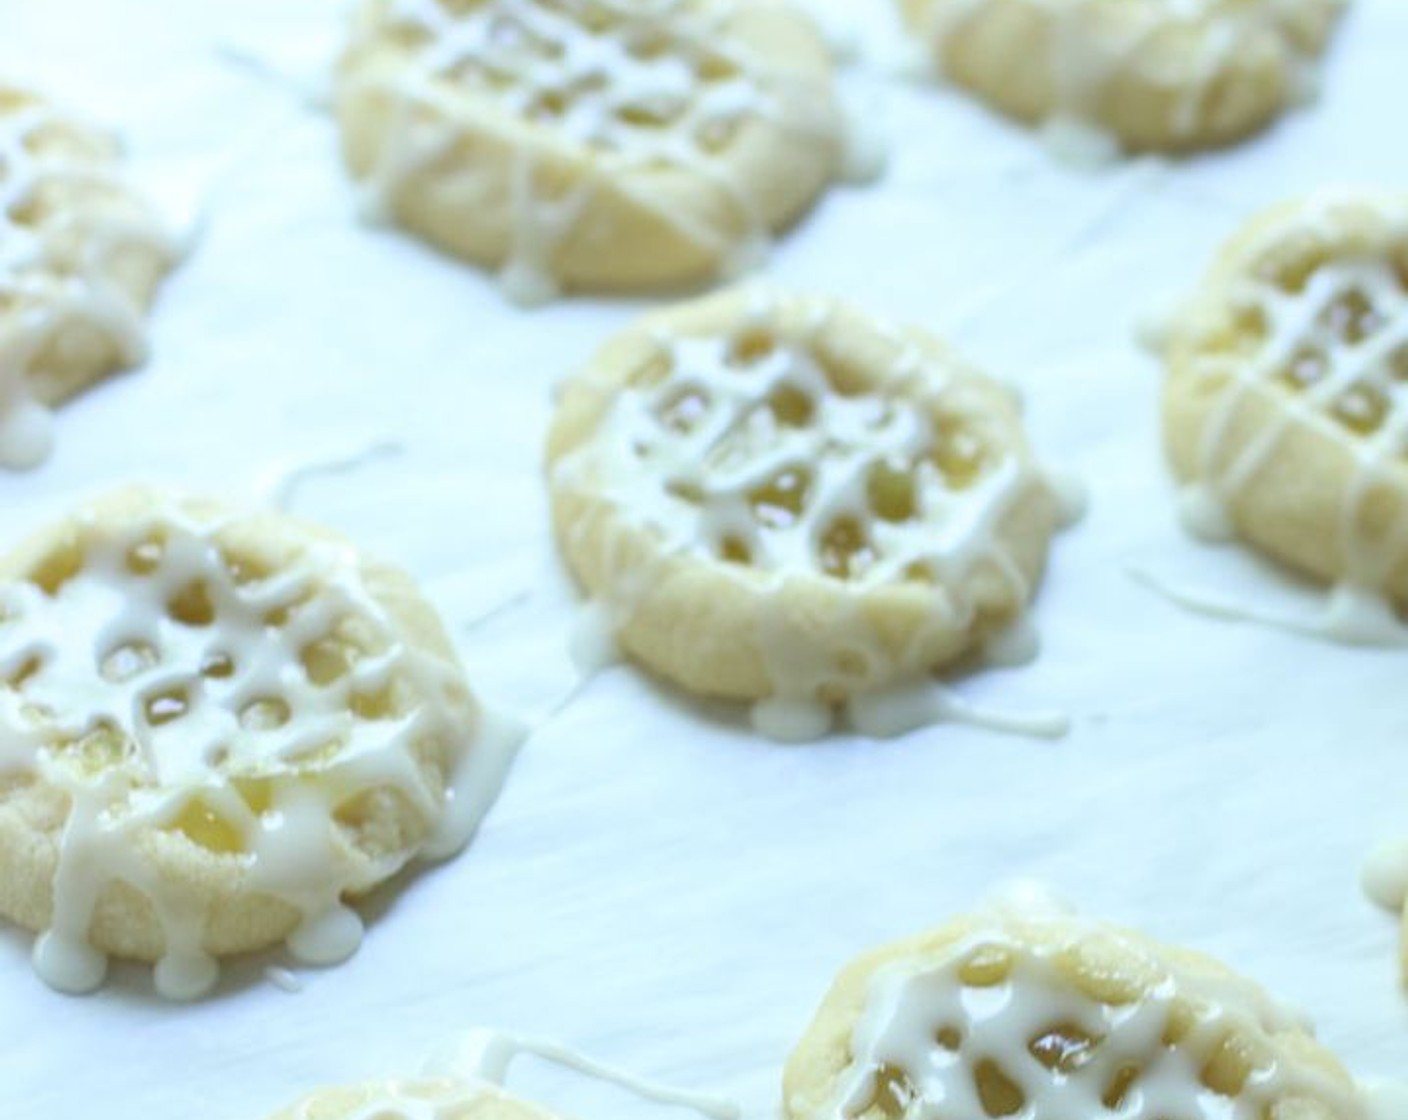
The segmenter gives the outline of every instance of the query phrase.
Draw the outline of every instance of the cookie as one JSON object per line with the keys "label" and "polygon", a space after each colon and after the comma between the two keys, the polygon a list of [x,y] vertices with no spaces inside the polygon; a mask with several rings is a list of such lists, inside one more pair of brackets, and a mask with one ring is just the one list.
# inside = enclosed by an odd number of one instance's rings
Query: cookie
{"label": "cookie", "polygon": [[108,956],[156,962],[157,989],[175,998],[199,995],[217,980],[217,958],[287,942],[296,958],[332,964],[357,948],[362,924],[345,903],[390,878],[418,855],[449,855],[464,845],[492,799],[514,738],[475,703],[445,631],[406,574],[360,556],[351,543],[276,513],[236,513],[204,498],[131,487],[98,499],[22,544],[0,562],[0,914],[38,933],[34,960],[42,978],[63,991],[85,991],[102,983]]}
{"label": "cookie", "polygon": [[848,138],[827,47],[811,23],[781,0],[648,0],[365,0],[339,71],[337,105],[346,162],[375,210],[457,256],[499,272],[509,295],[522,303],[543,302],[564,288],[595,291],[642,290],[703,281],[748,265],[768,236],[795,221],[845,168]]}
{"label": "cookie", "polygon": [[700,696],[755,702],[755,724],[780,737],[803,738],[825,733],[832,705],[844,705],[861,731],[891,723],[894,702],[939,670],[1019,627],[1042,573],[1050,538],[1071,511],[1029,450],[1012,393],[969,367],[924,332],[884,323],[835,300],[751,289],[726,293],[648,316],[609,344],[564,388],[550,433],[548,455],[553,519],[561,552],[586,594],[605,606],[623,651],[660,676]]}
{"label": "cookie", "polygon": [[930,46],[943,75],[1005,114],[1032,125],[1048,125],[1056,140],[1103,134],[1128,151],[1184,152],[1229,144],[1261,129],[1305,96],[1345,0],[1012,0],[902,0],[909,26]]}
{"label": "cookie", "polygon": [[481,1028],[464,1036],[454,1046],[428,1063],[426,1077],[417,1081],[401,1081],[321,1090],[269,1120],[555,1120],[552,1114],[502,1089],[515,1060],[528,1055],[582,1078],[622,1090],[634,1098],[692,1112],[706,1120],[739,1120],[740,1110],[733,1101],[653,1083],[582,1054],[561,1043]]}
{"label": "cookie", "polygon": [[146,352],[145,312],[159,282],[178,256],[176,246],[151,207],[121,180],[117,145],[111,138],[67,116],[29,91],[0,82],[0,467],[31,467],[46,458],[53,443],[49,410],[115,371],[142,361]]}
{"label": "cookie", "polygon": [[1165,440],[1174,471],[1184,487],[1181,507],[1190,530],[1216,541],[1238,536],[1304,575],[1353,593],[1346,601],[1408,600],[1408,255],[1408,194],[1335,190],[1280,206],[1254,220],[1225,247],[1199,290],[1171,325],[1166,341]]}
{"label": "cookie", "polygon": [[1256,985],[1205,956],[1154,943],[1135,933],[1065,915],[994,910],[869,953],[844,969],[788,1063],[783,1083],[788,1120],[885,1120],[936,1115],[959,1117],[1252,1117],[1269,1120],[1368,1120],[1367,1103],[1336,1059]]}
{"label": "cookie", "polygon": [[423,1081],[393,1082],[322,1090],[275,1114],[268,1120],[554,1120],[552,1114],[485,1084],[436,1079]]}

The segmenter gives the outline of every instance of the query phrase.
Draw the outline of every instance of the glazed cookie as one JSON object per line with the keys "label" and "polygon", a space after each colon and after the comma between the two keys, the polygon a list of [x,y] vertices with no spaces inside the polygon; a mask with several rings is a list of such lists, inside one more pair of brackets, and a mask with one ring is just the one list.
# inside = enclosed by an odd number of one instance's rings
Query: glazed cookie
{"label": "glazed cookie", "polygon": [[1251,223],[1223,251],[1198,293],[1170,327],[1166,345],[1165,437],[1172,464],[1185,489],[1181,505],[1190,530],[1208,539],[1241,536],[1292,568],[1342,589],[1344,637],[1353,637],[1358,621],[1371,630],[1387,609],[1374,602],[1408,600],[1408,251],[1408,196],[1337,191],[1279,207]]}
{"label": "glazed cookie", "polygon": [[274,1115],[268,1120],[556,1120],[551,1114],[486,1084],[437,1079],[411,1082],[393,1082],[323,1090]]}
{"label": "glazed cookie", "polygon": [[807,19],[777,0],[365,0],[340,70],[337,104],[347,163],[376,209],[456,255],[500,271],[507,291],[520,302],[542,302],[563,287],[590,290],[644,289],[708,279],[746,264],[767,236],[797,219],[832,179],[845,170],[848,140],[826,46]]}
{"label": "glazed cookie", "polygon": [[902,0],[909,24],[931,46],[943,74],[1006,114],[1031,124],[1048,125],[1055,140],[1102,134],[1128,150],[1184,151],[1228,144],[1264,127],[1289,106],[1303,99],[1345,0],[906,0]]}
{"label": "glazed cookie", "polygon": [[1350,1077],[1293,1016],[1280,1009],[1260,988],[1207,957],[1153,943],[1134,933],[1062,915],[996,910],[869,953],[842,972],[785,1069],[785,1110],[790,1120],[898,1120],[909,1117],[1177,1117],[1182,1120],[1242,1117],[1259,1120],[1368,1120],[1368,1105]]}
{"label": "glazed cookie", "polygon": [[269,1120],[557,1120],[552,1114],[503,1090],[512,1062],[523,1056],[533,1056],[572,1073],[625,1090],[637,1098],[691,1111],[708,1120],[738,1120],[740,1113],[735,1102],[647,1082],[621,1070],[599,1063],[561,1044],[496,1031],[478,1030],[471,1032],[450,1052],[431,1062],[428,1078],[417,1081],[384,1083],[322,1090]]}
{"label": "glazed cookie", "polygon": [[362,926],[345,902],[391,877],[417,855],[448,855],[462,847],[492,800],[513,739],[477,706],[438,619],[404,574],[359,556],[346,540],[275,513],[233,513],[207,500],[134,487],[104,497],[29,540],[0,563],[0,914],[38,932],[35,965],[48,983],[71,992],[100,984],[108,955],[157,962],[156,985],[170,997],[198,996],[216,980],[216,958],[287,942],[296,958],[332,964],[357,948]]}
{"label": "glazed cookie", "polygon": [[120,180],[116,142],[65,116],[33,94],[0,82],[0,466],[30,467],[46,458],[52,442],[48,410],[118,369],[141,361],[146,351],[144,316],[158,282],[177,258],[177,248],[148,205]]}
{"label": "glazed cookie", "polygon": [[753,290],[723,294],[650,316],[606,346],[562,394],[549,439],[550,484],[556,536],[569,565],[588,595],[603,604],[622,648],[648,668],[697,695],[752,701],[759,729],[785,739],[824,734],[834,705],[846,705],[855,727],[871,735],[899,731],[936,717],[923,703],[934,671],[1021,629],[1053,533],[1071,511],[1032,458],[1011,392],[967,367],[933,337],[883,323],[836,301]]}

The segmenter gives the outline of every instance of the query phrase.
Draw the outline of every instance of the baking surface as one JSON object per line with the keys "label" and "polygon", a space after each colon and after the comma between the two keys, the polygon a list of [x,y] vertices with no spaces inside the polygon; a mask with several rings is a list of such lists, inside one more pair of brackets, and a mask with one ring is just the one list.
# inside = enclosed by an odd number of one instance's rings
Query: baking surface
{"label": "baking surface", "polygon": [[[1375,841],[1408,830],[1408,708],[1401,695],[1406,653],[1354,650],[1190,616],[1131,579],[1137,567],[1232,600],[1311,612],[1318,598],[1237,550],[1200,547],[1179,531],[1157,441],[1158,367],[1133,344],[1132,324],[1194,282],[1217,243],[1256,208],[1327,181],[1401,184],[1408,175],[1401,120],[1408,89],[1408,3],[1357,0],[1326,67],[1323,100],[1246,147],[1173,166],[1143,161],[1085,174],[1056,166],[1029,136],[955,95],[857,69],[846,80],[894,140],[890,175],[873,189],[838,189],[778,250],[769,271],[779,281],[835,292],[934,328],[1025,392],[1033,437],[1048,462],[1084,477],[1092,493],[1091,516],[1059,541],[1035,613],[1045,649],[1035,665],[963,681],[965,697],[1004,710],[1062,709],[1075,720],[1071,736],[1053,745],[947,725],[891,742],[786,747],[756,740],[731,711],[702,710],[620,667],[596,679],[554,716],[573,679],[564,651],[571,599],[552,557],[538,463],[552,385],[642,304],[577,300],[528,314],[506,305],[488,279],[392,232],[359,226],[329,120],[302,96],[343,26],[341,0],[249,0],[236,7],[149,0],[52,0],[5,6],[0,73],[24,76],[125,133],[142,181],[202,225],[189,262],[169,283],[153,318],[153,361],[63,410],[55,458],[36,474],[0,476],[3,545],[90,489],[136,476],[254,496],[280,465],[394,442],[401,450],[303,486],[293,505],[413,570],[456,628],[476,688],[540,721],[497,809],[466,854],[374,898],[364,950],[337,970],[301,972],[302,992],[287,994],[263,976],[277,956],[232,967],[218,996],[188,1007],[152,996],[148,969],[118,968],[101,994],[75,1000],[48,991],[29,970],[29,935],[0,928],[0,1116],[258,1120],[315,1085],[410,1074],[457,1033],[477,1024],[551,1035],[647,1076],[739,1095],[750,1119],[775,1112],[783,1061],[838,967],[859,950],[945,919],[1012,877],[1041,879],[1085,909],[1220,956],[1313,1015],[1325,1040],[1358,1074],[1387,1075],[1408,1068],[1408,1006],[1396,982],[1396,923],[1360,896],[1358,868]],[[659,1111],[579,1081],[537,1086],[582,1120]],[[884,20],[884,5],[815,1],[840,20]]]}

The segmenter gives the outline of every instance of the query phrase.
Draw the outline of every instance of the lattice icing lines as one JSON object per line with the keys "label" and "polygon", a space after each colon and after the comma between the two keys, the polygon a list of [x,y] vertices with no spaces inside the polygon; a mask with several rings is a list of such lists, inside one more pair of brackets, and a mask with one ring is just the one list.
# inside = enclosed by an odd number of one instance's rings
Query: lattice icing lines
{"label": "lattice icing lines", "polygon": [[550,443],[555,519],[563,548],[589,593],[599,596],[624,647],[650,667],[696,693],[753,701],[754,725],[774,738],[812,738],[825,733],[839,705],[864,734],[891,735],[940,718],[962,718],[1009,730],[1052,734],[1061,720],[1006,720],[970,710],[936,686],[932,673],[978,647],[1006,664],[1034,656],[1035,644],[1024,618],[1052,532],[1080,514],[1080,496],[1035,466],[1007,391],[958,364],[935,341],[881,325],[837,303],[749,290],[713,298],[651,319],[567,388]]}
{"label": "lattice icing lines", "polygon": [[[771,232],[804,207],[851,153],[823,49],[804,19],[778,6],[741,7],[729,0],[658,0],[629,4],[613,0],[490,0],[462,5],[431,0],[388,0],[379,30],[374,17],[344,64],[344,125],[357,151],[360,143],[380,151],[359,156],[375,210],[413,210],[412,225],[469,257],[499,264],[508,294],[527,303],[549,298],[565,280],[585,286],[626,287],[704,278],[721,267],[745,267]],[[427,202],[406,201],[448,164],[467,133],[481,134],[479,206],[504,207],[505,237],[446,230],[450,214],[472,202],[427,186]],[[399,107],[375,144],[362,137],[358,92],[388,80],[358,62],[383,33],[393,35],[410,53],[405,77],[390,84]],[[786,29],[770,55],[733,33],[733,20],[785,19]],[[754,150],[744,162],[735,158],[744,128],[761,122],[776,130],[783,153]],[[855,164],[857,177],[879,171],[874,157]],[[804,159],[788,146],[798,142],[817,149]],[[794,46],[804,54],[795,65],[787,57]],[[659,185],[667,173],[675,176],[662,194]],[[506,158],[508,168],[485,169]],[[504,119],[494,126],[488,110]]]}
{"label": "lattice icing lines", "polygon": [[[624,400],[616,421],[647,470],[633,471],[621,463],[619,503],[651,511],[675,545],[769,572],[813,571],[866,587],[899,579],[931,583],[956,574],[973,563],[972,548],[1023,475],[1023,464],[1008,456],[996,462],[978,436],[956,425],[941,434],[930,417],[899,394],[837,393],[823,369],[801,349],[780,346],[762,330],[734,339],[662,339],[661,384]],[[992,540],[985,552],[1025,594],[1025,580]],[[899,377],[922,377],[922,361],[915,352],[913,369]]]}
{"label": "lattice icing lines", "polygon": [[689,163],[724,147],[741,118],[754,110],[763,95],[735,50],[711,42],[708,23],[684,15],[687,6],[677,0],[656,0],[629,5],[599,0],[554,5],[544,0],[502,0],[472,5],[467,14],[452,14],[440,0],[393,0],[393,26],[428,35],[430,44],[422,64],[428,73],[453,78],[489,96],[516,116],[552,125],[577,142],[633,160]]}
{"label": "lattice icing lines", "polygon": [[1271,376],[1294,392],[1298,416],[1328,415],[1340,428],[1360,438],[1367,471],[1382,462],[1401,460],[1408,450],[1408,262],[1398,265],[1384,259],[1346,262],[1317,269],[1304,279],[1285,275],[1247,295],[1247,305],[1258,309],[1267,317],[1269,338],[1253,375]]}
{"label": "lattice icing lines", "polygon": [[981,912],[865,954],[842,970],[787,1064],[784,1085],[788,1120],[1059,1120],[1102,1117],[1124,1120],[1370,1120],[1372,1092],[1355,1082],[1333,1054],[1317,1043],[1309,1025],[1254,983],[1211,958],[1073,913],[1042,892],[1025,888],[996,899]]}
{"label": "lattice icing lines", "polygon": [[[483,769],[502,748],[471,696],[437,623],[425,619],[401,576],[366,566],[338,539],[306,533],[271,515],[260,522],[179,501],[144,497],[87,516],[27,557],[28,569],[0,588],[0,680],[6,727],[0,748],[0,857],[27,882],[45,874],[44,846],[52,847],[52,906],[17,892],[0,892],[10,916],[42,930],[35,961],[45,979],[66,990],[87,990],[102,981],[106,953],[158,960],[157,986],[176,997],[199,995],[217,978],[214,957],[276,943],[285,937],[300,960],[332,964],[357,948],[362,924],[344,901],[391,876],[416,854],[448,855],[464,844],[485,807]],[[269,549],[250,533],[293,533]],[[136,906],[119,896],[134,891],[146,901]],[[28,833],[32,850],[12,849]]]}
{"label": "lattice icing lines", "polygon": [[0,84],[0,464],[15,467],[32,466],[47,456],[53,440],[46,406],[58,403],[116,367],[140,362],[147,353],[143,314],[157,279],[180,255],[176,241],[117,176],[113,142],[68,120],[34,97]]}
{"label": "lattice icing lines", "polygon": [[[1249,985],[1164,974],[1157,984],[1144,992],[1109,971],[1091,969],[1082,982],[1056,966],[1051,952],[1034,951],[998,935],[974,938],[948,965],[918,974],[902,964],[876,977],[870,995],[872,1013],[856,1027],[856,1063],[844,1085],[836,1117],[934,1118],[983,1117],[1144,1117],[1173,1120],[1262,1120],[1291,1114],[1347,1120],[1366,1113],[1353,1088],[1311,1068],[1298,1068],[1264,1041],[1265,1028],[1245,1006]],[[1289,1111],[1295,1098],[1316,1102],[1312,1111]],[[1074,960],[1079,950],[1066,945],[1061,952]]]}

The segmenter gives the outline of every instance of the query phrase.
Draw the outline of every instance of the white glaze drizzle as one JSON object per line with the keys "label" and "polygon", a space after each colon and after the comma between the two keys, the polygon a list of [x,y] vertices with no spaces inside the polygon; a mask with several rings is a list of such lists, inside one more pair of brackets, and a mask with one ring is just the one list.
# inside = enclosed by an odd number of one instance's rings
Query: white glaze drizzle
{"label": "white glaze drizzle", "polygon": [[[45,138],[60,135],[76,127],[39,101],[0,111],[0,467],[30,469],[46,459],[54,446],[51,411],[33,396],[29,380],[36,360],[57,339],[81,325],[111,340],[123,364],[138,364],[146,355],[145,311],[105,274],[111,258],[126,246],[138,245],[173,264],[181,253],[175,239],[137,204],[105,158],[62,155],[39,149]],[[29,208],[48,193],[77,193],[80,197],[65,204],[71,209],[35,222],[26,215]],[[81,239],[76,267],[58,246],[75,235]]]}
{"label": "white glaze drizzle", "polygon": [[[1066,1117],[1125,1117],[1143,1120],[1261,1120],[1273,1102],[1302,1093],[1331,1103],[1333,1116],[1346,1120],[1367,1115],[1360,1093],[1302,1064],[1273,1059],[1252,1069],[1236,1096],[1227,1096],[1206,1085],[1204,1075],[1230,1033],[1260,1036],[1301,1026],[1298,1018],[1244,980],[1175,971],[1138,944],[1108,927],[1024,907],[993,909],[989,924],[933,961],[901,960],[877,971],[851,1040],[851,1062],[826,1113],[834,1120],[851,1120],[886,1100],[886,1114],[913,1120],[992,1115],[979,1087],[995,1070],[1022,1099],[1013,1115],[1021,1120],[1061,1120]],[[1111,1005],[1082,990],[1056,963],[1063,954],[1078,953],[1085,938],[1093,936],[1108,944],[1113,940],[1148,973],[1159,977],[1138,1001]],[[1194,1011],[1176,1047],[1163,1040],[1179,1009]],[[1139,1070],[1116,1106],[1105,1102],[1122,1069]],[[1008,917],[1043,931],[1039,940],[1018,933]]]}
{"label": "white glaze drizzle", "polygon": [[[1329,259],[1309,275],[1302,291],[1288,291],[1263,272],[1238,277],[1229,295],[1235,309],[1265,324],[1265,336],[1254,353],[1201,354],[1193,376],[1228,379],[1203,427],[1193,479],[1180,496],[1179,515],[1189,533],[1211,543],[1226,543],[1237,535],[1231,507],[1271,461],[1290,433],[1302,424],[1336,439],[1354,455],[1356,468],[1336,530],[1345,568],[1341,584],[1332,589],[1323,618],[1305,624],[1235,607],[1220,612],[1354,644],[1402,645],[1406,631],[1384,594],[1393,564],[1408,543],[1408,518],[1401,511],[1382,538],[1370,541],[1361,529],[1362,514],[1378,486],[1399,487],[1408,457],[1408,277],[1400,276],[1386,253]],[[1279,394],[1274,420],[1234,455],[1228,446],[1234,427],[1256,394],[1269,390]],[[1339,195],[1329,192],[1306,202],[1298,223],[1299,231],[1332,246]],[[1388,225],[1391,244],[1408,246],[1408,206],[1373,202]],[[1262,260],[1288,232],[1279,223],[1260,245],[1248,248],[1248,260]],[[1207,614],[1220,609],[1186,594],[1169,596]],[[1344,206],[1372,205],[1366,200],[1344,199]]]}
{"label": "white glaze drizzle", "polygon": [[264,977],[270,984],[286,994],[300,994],[304,988],[303,981],[296,973],[289,969],[277,966],[270,966],[264,970]]}
{"label": "white glaze drizzle", "polygon": [[[397,194],[455,144],[455,125],[427,119],[423,106],[452,108],[443,84],[449,80],[517,119],[548,128],[618,173],[663,166],[687,170],[722,188],[746,230],[739,245],[720,244],[721,232],[691,224],[683,214],[656,208],[660,218],[693,241],[725,255],[724,275],[745,271],[757,262],[770,236],[749,192],[722,156],[740,126],[753,118],[834,144],[839,172],[862,178],[879,173],[880,163],[864,131],[850,144],[841,114],[829,98],[777,98],[770,87],[798,79],[739,50],[723,31],[728,4],[701,11],[680,0],[493,0],[452,13],[439,0],[392,0],[388,26],[424,39],[414,68],[393,90],[398,104],[381,159],[364,184],[364,209],[376,217],[391,213]],[[510,249],[499,275],[505,294],[528,306],[548,301],[560,292],[553,261],[591,200],[592,177],[555,198],[539,182],[530,146],[521,145],[512,168]],[[651,199],[636,194],[635,205],[653,207]],[[602,16],[602,26],[588,26],[588,15]]]}
{"label": "white glaze drizzle", "polygon": [[[531,1055],[594,1080],[611,1084],[648,1101],[685,1109],[711,1120],[737,1120],[742,1113],[736,1102],[725,1098],[679,1090],[642,1079],[620,1069],[589,1058],[568,1047],[552,1041],[498,1031],[476,1030],[467,1035],[452,1049],[430,1061],[425,1075],[433,1080],[418,1082],[392,1082],[379,1087],[344,1120],[453,1120],[467,1115],[471,1107],[498,1099],[508,1105],[516,1099],[502,1091],[512,1063],[521,1056]],[[314,1095],[293,1111],[293,1120],[311,1120],[326,1113],[323,1097]]]}
{"label": "white glaze drizzle", "polygon": [[[27,581],[0,587],[0,722],[0,775],[34,776],[70,800],[58,846],[51,925],[36,942],[34,963],[45,980],[60,990],[81,992],[100,984],[107,962],[87,940],[96,905],[108,886],[123,881],[149,898],[166,942],[156,973],[157,988],[172,999],[196,997],[215,983],[218,968],[203,946],[207,916],[161,877],[144,850],[142,836],[213,828],[209,835],[239,838],[225,858],[249,890],[288,903],[301,917],[288,946],[305,963],[333,964],[357,949],[363,925],[343,899],[386,878],[416,853],[396,851],[357,869],[341,855],[334,814],[364,791],[393,790],[434,829],[421,854],[444,857],[465,845],[496,794],[521,734],[487,711],[472,730],[458,725],[450,697],[463,685],[457,666],[409,647],[362,581],[354,554],[338,543],[311,543],[296,565],[252,580],[237,579],[222,553],[218,533],[237,519],[197,516],[173,503],[119,533],[88,534],[81,571],[51,594]],[[432,788],[416,760],[415,746],[433,739],[443,743],[450,762],[445,792]],[[321,648],[347,619],[369,628],[381,648]],[[415,700],[378,713],[366,704],[399,683]],[[199,586],[207,608],[183,616],[171,604]],[[311,674],[302,658],[317,647],[342,664]],[[263,784],[265,805],[237,783]]]}
{"label": "white glaze drizzle", "polygon": [[[1017,0],[1020,6],[1047,19],[1051,32],[1042,61],[1052,73],[1054,101],[1043,132],[1055,156],[1081,166],[1101,165],[1119,153],[1120,143],[1098,121],[1098,106],[1110,85],[1131,68],[1143,68],[1145,78],[1161,88],[1172,88],[1180,94],[1171,119],[1174,134],[1191,139],[1223,73],[1248,42],[1268,34],[1281,45],[1290,75],[1294,103],[1301,103],[1314,90],[1317,59],[1302,47],[1293,31],[1305,0],[1129,0],[1113,6],[1101,0]],[[941,65],[951,41],[966,30],[995,0],[934,0],[927,31]],[[1153,38],[1173,27],[1195,29],[1198,47],[1193,72],[1159,73],[1150,66],[1146,48]]]}
{"label": "white glaze drizzle", "polygon": [[1223,598],[1177,585],[1148,569],[1132,568],[1129,573],[1139,583],[1181,609],[1221,621],[1248,623],[1305,637],[1373,648],[1408,648],[1408,628],[1383,596],[1348,585],[1339,585],[1329,593],[1320,609],[1308,615],[1298,617]]}
{"label": "white glaze drizzle", "polygon": [[289,511],[305,485],[315,479],[348,475],[382,459],[401,455],[406,450],[398,440],[384,438],[365,441],[342,452],[311,456],[304,456],[272,466],[259,477],[254,489],[259,503],[281,511]]}
{"label": "white glaze drizzle", "polygon": [[[783,344],[744,358],[737,349],[750,327],[734,338],[661,335],[655,340],[668,373],[657,384],[621,390],[591,441],[556,465],[553,484],[590,495],[604,493],[609,503],[659,535],[662,556],[747,557],[737,575],[780,591],[791,577],[840,573],[827,557],[829,536],[853,526],[862,544],[842,581],[848,594],[840,605],[868,673],[883,678],[893,658],[873,637],[861,603],[865,592],[916,578],[936,585],[926,628],[971,624],[977,611],[957,590],[977,565],[990,564],[1009,583],[1015,602],[1026,603],[1033,590],[995,531],[1015,503],[1039,487],[1051,491],[1069,524],[1083,509],[1084,494],[1074,480],[1048,477],[1022,455],[985,448],[967,431],[939,434],[929,413],[906,397],[920,385],[926,394],[963,393],[965,388],[907,343],[901,347],[894,378],[883,392],[842,395],[807,347]],[[755,730],[782,741],[806,741],[827,733],[835,714],[819,697],[836,679],[831,657],[777,611],[763,607],[757,620],[758,636],[775,694],[752,709]],[[973,707],[925,676],[868,690],[845,704],[850,724],[864,735],[897,735],[942,719],[1045,737],[1063,734],[1068,722],[1061,716],[1008,717]],[[609,555],[601,566],[615,582],[581,634],[581,647],[602,663],[604,624],[621,627],[651,576],[617,568]],[[911,489],[911,512],[889,519],[876,513],[870,487],[877,471],[897,472]],[[1035,636],[1024,619],[1013,638],[992,641],[992,664],[1006,664],[1036,655]],[[961,470],[982,462],[967,486],[953,486],[933,458],[936,452],[952,454]],[[772,297],[756,292],[752,318],[765,329]],[[822,332],[831,312],[818,302],[813,327]],[[794,509],[778,501],[782,492],[796,495]]]}
{"label": "white glaze drizzle", "polygon": [[738,1120],[742,1110],[733,1099],[682,1090],[640,1078],[618,1067],[597,1061],[553,1040],[502,1031],[480,1029],[468,1033],[451,1052],[433,1061],[427,1070],[429,1074],[484,1082],[500,1087],[506,1084],[512,1064],[523,1056],[535,1057],[590,1079],[615,1086],[645,1100],[690,1110],[711,1120]]}

